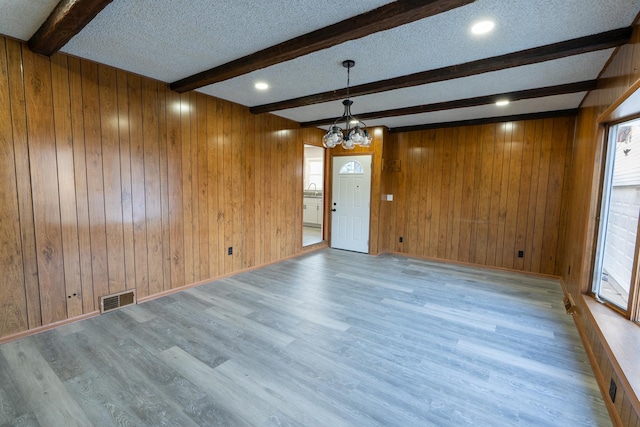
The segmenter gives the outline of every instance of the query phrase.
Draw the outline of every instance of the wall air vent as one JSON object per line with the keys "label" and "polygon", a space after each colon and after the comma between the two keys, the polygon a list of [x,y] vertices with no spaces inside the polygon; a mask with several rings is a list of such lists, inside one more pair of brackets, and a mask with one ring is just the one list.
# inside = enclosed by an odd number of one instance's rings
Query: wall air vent
{"label": "wall air vent", "polygon": [[135,290],[130,290],[128,291],[121,292],[114,294],[100,297],[100,309],[101,313],[109,312],[123,307],[128,305],[135,304],[136,301],[135,296]]}

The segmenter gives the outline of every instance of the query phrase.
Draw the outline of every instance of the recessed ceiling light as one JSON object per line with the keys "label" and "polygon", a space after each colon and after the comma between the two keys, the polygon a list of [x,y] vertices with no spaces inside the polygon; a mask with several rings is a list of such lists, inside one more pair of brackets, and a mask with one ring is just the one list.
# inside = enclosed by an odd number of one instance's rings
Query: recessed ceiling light
{"label": "recessed ceiling light", "polygon": [[509,100],[500,100],[496,102],[496,105],[501,107],[504,106],[508,105],[509,104]]}
{"label": "recessed ceiling light", "polygon": [[485,34],[493,30],[493,29],[495,25],[493,21],[485,20],[487,21],[481,21],[475,24],[471,27],[471,32],[474,34],[478,35]]}
{"label": "recessed ceiling light", "polygon": [[265,90],[269,88],[269,86],[267,83],[261,82],[257,82],[254,87],[259,90]]}

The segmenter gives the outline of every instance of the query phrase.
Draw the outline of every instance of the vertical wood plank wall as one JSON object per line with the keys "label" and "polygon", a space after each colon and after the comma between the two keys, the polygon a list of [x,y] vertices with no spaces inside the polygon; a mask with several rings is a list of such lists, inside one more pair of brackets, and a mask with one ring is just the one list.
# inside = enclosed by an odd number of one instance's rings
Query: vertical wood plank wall
{"label": "vertical wood plank wall", "polygon": [[[319,144],[324,133],[317,129],[300,129],[298,124],[272,115],[251,115],[247,108],[193,92],[180,95],[169,90],[163,83],[58,53],[50,59],[31,52],[25,44],[0,36],[0,272],[0,338],[97,311],[99,296],[134,288],[140,298],[282,258],[302,252],[302,211],[303,142]],[[227,256],[227,247],[233,247],[233,255]]]}
{"label": "vertical wood plank wall", "polygon": [[[561,250],[560,227],[571,161],[571,151],[575,119],[571,117],[555,118],[428,130],[394,134],[384,146],[385,167],[382,179],[382,194],[393,194],[393,202],[381,201],[382,222],[389,228],[380,232],[381,246],[387,250],[420,256],[546,274],[556,274],[557,259]],[[524,252],[524,258],[517,257],[520,250]]]}
{"label": "vertical wood plank wall", "polygon": [[[599,194],[597,188],[600,176],[600,165],[603,146],[603,133],[597,122],[598,117],[640,79],[640,27],[636,25],[630,42],[618,49],[599,78],[598,88],[588,94],[581,107],[577,122],[575,145],[572,153],[573,164],[568,205],[568,217],[572,221],[567,221],[565,233],[566,244],[559,271],[568,290],[580,305],[579,295],[589,289],[590,285]],[[579,308],[576,320],[581,327],[593,352],[606,381],[613,377],[617,384],[623,384],[613,368],[614,364],[606,350],[607,346],[591,317],[586,314],[584,306]],[[640,426],[640,415],[631,408],[637,407],[637,397],[632,396],[619,385],[615,404],[624,425]],[[630,403],[634,398],[636,405]]]}

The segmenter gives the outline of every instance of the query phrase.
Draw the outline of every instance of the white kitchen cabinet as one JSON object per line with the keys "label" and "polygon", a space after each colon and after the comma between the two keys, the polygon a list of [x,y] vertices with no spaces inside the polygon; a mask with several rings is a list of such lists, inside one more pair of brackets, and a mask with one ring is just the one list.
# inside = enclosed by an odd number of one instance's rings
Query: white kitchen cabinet
{"label": "white kitchen cabinet", "polygon": [[316,225],[318,226],[322,224],[322,198],[308,197],[304,197],[303,221],[305,225]]}

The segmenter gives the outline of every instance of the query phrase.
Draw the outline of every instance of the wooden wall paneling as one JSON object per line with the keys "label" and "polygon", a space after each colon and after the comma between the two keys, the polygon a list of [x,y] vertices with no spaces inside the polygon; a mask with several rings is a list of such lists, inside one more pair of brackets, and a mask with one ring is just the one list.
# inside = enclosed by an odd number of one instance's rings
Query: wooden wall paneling
{"label": "wooden wall paneling", "polygon": [[[426,257],[475,263],[492,266],[538,272],[543,268],[539,258],[532,263],[530,255],[541,251],[544,239],[544,253],[552,257],[554,266],[556,253],[562,249],[559,238],[560,222],[564,217],[562,195],[566,190],[563,183],[570,170],[565,154],[573,125],[573,118],[553,118],[547,120],[499,123],[489,125],[407,132],[397,135],[398,157],[403,165],[401,179],[393,181],[391,171],[385,170],[383,182],[388,191],[397,193],[396,211],[385,209],[385,216],[393,218],[390,223],[397,224],[396,235],[423,233],[415,244],[407,240],[402,244],[384,234],[387,241],[395,250]],[[547,183],[550,179],[560,185],[560,191],[547,192]],[[526,258],[516,261],[517,250],[524,250]],[[543,267],[545,272],[552,275],[555,267],[550,264]],[[552,218],[545,223],[545,209],[550,209]],[[560,151],[557,155],[551,153],[551,146]],[[389,156],[392,150],[388,149],[385,155]]]}
{"label": "wooden wall paneling", "polygon": [[447,241],[450,218],[449,211],[450,202],[449,198],[452,184],[455,185],[454,178],[451,174],[451,163],[452,157],[451,148],[452,128],[446,128],[437,131],[440,138],[440,145],[442,148],[442,159],[440,163],[442,168],[440,201],[439,205],[440,209],[439,220],[440,218],[440,224],[438,228],[438,253],[437,251],[438,258],[446,259],[447,255]]}
{"label": "wooden wall paneling", "polygon": [[[234,203],[233,172],[233,136],[232,109],[231,104],[225,102],[221,102],[221,114],[217,117],[222,117],[223,121],[223,186],[222,190],[223,198],[222,205],[225,208],[223,225],[222,225],[224,232],[223,237],[225,258],[224,256],[224,274],[229,273],[233,271],[234,264],[233,255],[228,255],[227,249],[237,244],[234,241],[233,227],[234,217],[237,208]],[[234,249],[238,250],[237,245]]]}
{"label": "wooden wall paneling", "polygon": [[134,232],[131,172],[131,146],[129,130],[129,103],[127,77],[127,73],[122,71],[116,71],[117,99],[117,123],[119,144],[120,184],[121,188],[120,195],[121,196],[122,224],[124,267],[124,289],[130,290],[134,290],[136,285],[135,270]]}
{"label": "wooden wall paneling", "polygon": [[290,136],[290,124],[284,120],[280,120],[282,127],[279,129],[285,129],[285,131],[280,133],[284,155],[282,165],[284,174],[282,175],[283,180],[282,184],[284,189],[282,204],[283,221],[281,226],[282,232],[283,254],[285,257],[293,254],[294,241],[293,240],[293,230],[297,228],[295,220],[297,209],[294,208],[293,199],[299,188],[302,188],[302,184],[295,188],[296,177],[295,172],[292,168],[293,163],[292,159],[293,153],[292,149],[294,145]]}
{"label": "wooden wall paneling", "polygon": [[399,236],[407,237],[406,222],[402,216],[406,211],[406,182],[408,171],[408,152],[407,148],[408,140],[408,135],[404,134],[397,136],[397,144],[398,148],[397,155],[400,166],[400,171],[396,173],[396,185],[397,193],[394,195],[395,215],[401,220],[396,223],[395,235],[392,236],[393,247],[399,252],[405,252],[404,243],[399,243]]}
{"label": "wooden wall paneling", "polygon": [[[394,200],[386,203],[388,215],[385,219],[386,237],[384,244],[386,250],[393,251],[401,251],[401,246],[398,242],[398,236],[402,235],[401,226],[400,221],[396,221],[398,213],[397,206],[399,202],[399,195],[398,191],[400,191],[399,178],[401,171],[401,167],[397,169],[394,168],[393,162],[400,162],[400,146],[404,135],[396,133],[391,135],[393,142],[385,146],[385,165],[386,169],[385,190],[385,194],[391,194]],[[333,161],[330,158],[329,163]],[[328,219],[331,220],[331,214]]]}
{"label": "wooden wall paneling", "polygon": [[442,141],[438,136],[439,129],[430,131],[431,158],[429,170],[430,170],[430,180],[431,184],[430,188],[429,213],[431,219],[429,227],[428,251],[429,257],[438,258],[438,239],[440,235],[440,207],[442,187]]}
{"label": "wooden wall paneling", "polygon": [[477,140],[478,130],[478,126],[470,126],[464,128],[463,139],[460,140],[461,149],[465,152],[463,179],[462,200],[460,207],[460,230],[458,248],[458,260],[464,262],[470,262],[471,248],[475,243],[472,240],[474,227],[473,226],[473,216],[475,201],[474,195],[475,193],[475,179],[477,150],[478,144],[471,142]]}
{"label": "wooden wall paneling", "polygon": [[546,194],[547,200],[544,217],[545,218],[541,250],[542,257],[541,262],[541,271],[547,274],[554,274],[556,263],[558,239],[561,217],[561,209],[564,181],[566,148],[568,144],[569,131],[570,126],[573,122],[573,118],[558,118],[551,123],[552,129],[552,137],[550,147],[549,170]]}
{"label": "wooden wall paneling", "polygon": [[53,114],[51,78],[51,65],[49,59],[23,50],[28,138],[35,225],[38,268],[43,323],[47,324],[66,319],[66,290],[64,286],[64,273],[61,223],[55,138],[55,127]]}
{"label": "wooden wall paneling", "polygon": [[[514,122],[512,126],[510,140],[508,147],[510,160],[509,165],[509,172],[507,176],[508,185],[505,191],[507,199],[504,209],[505,221],[504,242],[502,250],[502,261],[500,265],[505,268],[512,269],[517,269],[514,262],[517,257],[517,251],[521,250],[515,246],[518,239],[518,225],[520,206],[521,185],[523,184],[522,171],[522,159],[524,147],[524,135],[526,122]],[[527,212],[522,212],[525,216]]]}
{"label": "wooden wall paneling", "polygon": [[541,271],[543,253],[542,252],[545,221],[547,202],[547,195],[549,176],[549,170],[551,159],[551,154],[553,134],[553,119],[543,119],[543,131],[539,146],[540,154],[540,162],[538,172],[538,185],[537,200],[534,208],[536,211],[534,230],[537,230],[533,238],[532,253],[532,267],[533,271]]}
{"label": "wooden wall paneling", "polygon": [[[282,131],[276,131],[274,136],[275,144],[274,158],[279,172],[276,177],[277,189],[272,188],[272,197],[276,200],[275,207],[275,232],[277,249],[276,250],[277,258],[285,257],[287,252],[286,229],[289,225],[286,221],[287,212],[286,211],[287,189],[286,184],[288,177],[288,171],[286,170],[287,158],[285,138]],[[282,121],[280,117],[274,117],[271,129],[275,128],[279,129],[279,125]]]}
{"label": "wooden wall paneling", "polygon": [[[421,139],[421,143],[424,148],[424,152],[422,156],[423,165],[420,165],[423,178],[420,182],[421,186],[424,184],[422,188],[425,198],[421,211],[423,220],[420,226],[419,235],[423,246],[422,253],[428,256],[434,256],[434,247],[431,241],[431,220],[433,216],[433,189],[434,173],[433,169],[435,153],[435,133],[432,131],[427,131],[421,135],[417,133],[413,135]],[[402,160],[400,160],[400,167],[403,174],[408,170],[408,164],[402,164]],[[398,147],[400,152],[396,154],[399,160],[401,157],[400,153],[406,147]],[[400,204],[400,199],[395,202]],[[402,139],[399,135],[397,139]],[[396,185],[400,185],[399,180]],[[403,142],[406,139],[402,138]],[[398,193],[398,200],[400,195]]]}
{"label": "wooden wall paneling", "polygon": [[445,215],[447,219],[447,226],[445,236],[443,243],[444,247],[444,259],[452,259],[452,248],[450,244],[454,231],[455,222],[457,214],[455,207],[455,195],[458,178],[458,171],[456,168],[457,159],[459,152],[456,147],[458,135],[458,128],[449,128],[445,133],[446,137],[445,148],[445,156],[448,156],[449,162],[447,173],[449,177],[447,189],[448,191],[448,203]]}
{"label": "wooden wall paneling", "polygon": [[78,234],[78,245],[80,266],[81,294],[83,313],[91,313],[97,309],[93,283],[93,273],[91,245],[91,230],[89,216],[89,207],[85,136],[84,125],[84,108],[83,101],[81,59],[69,57],[67,61],[69,69],[69,93],[71,113],[71,121],[73,152],[73,168],[75,187],[76,215]]}
{"label": "wooden wall paneling", "polygon": [[487,216],[483,218],[483,222],[486,226],[486,249],[478,249],[485,252],[483,264],[490,265],[495,265],[495,257],[497,234],[500,219],[499,214],[500,196],[503,146],[504,142],[504,135],[500,130],[502,125],[498,124],[490,125],[491,133],[487,135],[492,141],[489,146],[492,154],[489,164],[486,165],[487,171],[487,177],[489,177],[489,196],[486,201],[487,205]]}
{"label": "wooden wall paneling", "polygon": [[218,100],[216,104],[217,132],[216,131],[217,143],[217,160],[216,177],[218,204],[217,224],[218,236],[218,253],[221,255],[218,260],[218,271],[224,275],[227,271],[227,245],[228,241],[226,235],[225,225],[228,214],[228,209],[225,188],[226,184],[225,177],[225,162],[230,161],[225,156],[225,149],[229,150],[225,145],[225,126],[228,126],[228,117],[224,117],[224,101]]}
{"label": "wooden wall paneling", "polygon": [[147,250],[147,235],[145,181],[145,149],[143,135],[144,130],[143,123],[142,90],[141,77],[134,75],[129,75],[128,82],[129,108],[129,124],[131,143],[131,170],[134,237],[134,249],[137,298],[149,296],[149,272],[148,266],[149,262]]}
{"label": "wooden wall paneling", "polygon": [[75,317],[83,314],[80,263],[78,241],[78,230],[73,153],[73,141],[71,123],[71,111],[69,77],[69,69],[66,56],[57,54],[51,58],[51,68],[52,94],[55,130],[56,150],[56,158],[58,166],[58,185],[59,189],[64,271],[64,281],[66,292],[68,317]]}
{"label": "wooden wall paneling", "polygon": [[[264,224],[264,215],[265,211],[264,192],[268,181],[264,161],[265,154],[263,140],[263,132],[261,131],[262,121],[262,115],[256,115],[254,122],[254,172],[253,189],[254,199],[254,220],[255,228],[254,233],[255,245],[255,265],[260,265],[264,263],[264,241],[265,237]],[[300,161],[304,162],[304,158]]]}
{"label": "wooden wall paneling", "polygon": [[292,128],[292,124],[287,119],[280,120],[283,131],[279,133],[282,140],[283,154],[283,167],[286,172],[283,176],[283,197],[282,204],[283,220],[282,231],[283,253],[287,256],[293,255],[300,244],[295,237],[301,229],[302,220],[299,207],[300,191],[303,187],[303,182],[298,180],[299,161],[294,158],[297,152],[298,141],[300,141],[301,133],[296,129]]}
{"label": "wooden wall paneling", "polygon": [[158,83],[149,79],[142,79],[142,97],[144,160],[144,180],[146,215],[147,231],[148,272],[149,294],[152,295],[161,292],[163,288],[162,226],[160,175],[160,168],[158,108]]}
{"label": "wooden wall paneling", "polygon": [[[386,197],[380,202],[379,234],[378,232],[378,251],[389,251],[393,249],[391,238],[395,226],[392,213],[394,202],[385,200],[387,195],[394,193],[395,186],[393,184],[393,180],[395,173],[391,165],[393,161],[396,157],[394,148],[397,147],[397,134],[385,134],[385,142],[382,152],[382,158],[383,166],[381,178],[381,192]],[[330,210],[326,217],[328,223],[330,216]],[[327,160],[326,170],[329,162]],[[327,229],[325,224],[325,230]]]}
{"label": "wooden wall paneling", "polygon": [[414,190],[418,195],[418,204],[417,208],[418,216],[423,219],[419,225],[416,220],[415,227],[415,231],[413,231],[411,241],[416,240],[416,253],[424,254],[428,244],[424,239],[427,220],[427,204],[429,201],[429,197],[427,189],[428,183],[428,164],[427,160],[430,159],[429,152],[431,149],[428,144],[427,135],[423,133],[422,135],[416,137],[420,145],[415,149],[417,153],[417,165],[418,179]]}
{"label": "wooden wall paneling", "polygon": [[208,203],[208,194],[209,164],[208,125],[207,127],[208,113],[207,98],[204,94],[195,93],[195,97],[197,122],[197,150],[198,180],[198,193],[197,191],[199,229],[198,234],[194,234],[197,238],[199,246],[198,252],[199,256],[198,262],[199,266],[199,280],[205,280],[211,277],[209,266],[209,260],[210,256],[209,249],[211,243],[209,239],[209,219],[210,211]]}
{"label": "wooden wall paneling", "polygon": [[[382,157],[381,192],[384,197],[379,201],[380,207],[378,242],[378,250],[381,252],[388,251],[392,249],[389,245],[390,237],[390,230],[393,226],[391,219],[391,206],[393,202],[387,201],[386,196],[394,191],[391,184],[393,173],[390,166],[393,157],[390,140],[395,139],[395,135],[385,135],[385,139],[386,143],[383,148]],[[330,216],[330,211],[325,218],[327,223]],[[326,222],[325,224],[325,231],[327,231]]]}
{"label": "wooden wall paneling", "polygon": [[246,237],[247,233],[245,231],[250,224],[248,222],[247,210],[253,211],[253,204],[249,205],[247,198],[247,180],[251,179],[249,175],[246,153],[247,147],[250,143],[251,136],[246,132],[253,127],[252,118],[247,113],[241,105],[233,104],[234,113],[233,111],[235,130],[233,160],[234,188],[235,192],[234,197],[237,202],[237,214],[234,218],[233,228],[234,241],[238,242],[240,250],[237,257],[234,258],[234,271],[240,270],[246,267],[249,242]]}
{"label": "wooden wall paneling", "polygon": [[564,273],[564,269],[567,265],[566,260],[568,254],[566,250],[566,232],[569,222],[569,206],[573,160],[572,152],[574,145],[577,119],[575,117],[570,126],[565,155],[564,179],[562,197],[561,209],[560,232],[558,237],[556,267],[554,274],[557,276],[562,277]]}
{"label": "wooden wall paneling", "polygon": [[218,202],[217,185],[216,181],[217,177],[218,161],[217,112],[217,107],[216,100],[211,97],[206,97],[206,112],[207,160],[208,168],[206,176],[207,183],[207,187],[208,225],[208,240],[209,246],[208,269],[210,277],[215,277],[221,274],[219,267],[218,258],[224,255],[220,251],[218,239]]}
{"label": "wooden wall paneling", "polygon": [[[535,147],[535,133],[537,125],[537,121],[526,121],[522,123],[523,130],[522,149],[522,162],[519,182],[520,190],[518,200],[517,218],[515,244],[515,251],[523,250],[525,255],[521,258],[514,258],[513,268],[517,270],[525,270],[525,260],[530,260],[530,253],[527,252],[527,241],[529,217],[535,213],[529,210],[529,203],[533,186],[532,183],[532,175],[535,171],[533,168],[533,163]],[[529,262],[526,267],[529,267]]]}
{"label": "wooden wall paneling", "polygon": [[453,148],[456,154],[455,160],[452,164],[452,171],[456,176],[456,181],[453,190],[453,202],[451,214],[452,218],[452,227],[449,241],[448,256],[449,259],[459,261],[459,248],[461,240],[461,231],[463,224],[463,220],[462,209],[464,196],[464,192],[465,163],[467,154],[466,133],[468,127],[460,127],[457,131],[452,142]]}
{"label": "wooden wall paneling", "polygon": [[168,109],[167,99],[168,85],[158,83],[158,102],[157,106],[158,112],[159,155],[160,177],[160,200],[161,212],[162,272],[162,290],[164,291],[172,289],[171,278],[171,259],[170,236],[169,202],[168,175],[168,149],[169,139],[167,125],[168,121],[167,117]]}
{"label": "wooden wall paneling", "polygon": [[487,252],[489,245],[489,229],[493,220],[491,216],[492,178],[493,170],[493,161],[495,149],[495,129],[496,125],[482,125],[480,134],[483,149],[482,153],[480,185],[478,189],[479,198],[477,214],[478,221],[476,245],[473,249],[473,262],[480,264],[486,265],[488,261]]}
{"label": "wooden wall paneling", "polygon": [[168,144],[167,148],[168,200],[170,234],[169,239],[171,264],[170,271],[171,277],[170,281],[172,289],[185,285],[184,252],[184,230],[185,224],[183,206],[183,179],[182,166],[183,162],[182,153],[183,147],[181,121],[181,97],[175,92],[167,90],[167,132]]}
{"label": "wooden wall paneling", "polygon": [[243,213],[242,209],[244,198],[243,192],[244,188],[243,181],[244,181],[242,156],[243,142],[242,140],[243,128],[242,116],[238,106],[234,104],[229,104],[228,107],[230,114],[230,137],[229,141],[230,157],[230,161],[228,171],[228,179],[230,191],[228,200],[231,204],[231,214],[229,223],[230,231],[230,246],[234,247],[233,255],[230,257],[232,262],[230,271],[236,271],[241,268],[244,251],[242,234],[243,220]]}
{"label": "wooden wall paneling", "polygon": [[[380,230],[380,213],[381,187],[382,161],[382,152],[385,139],[381,128],[377,128],[372,130],[372,144],[371,149],[373,150],[372,157],[372,186],[370,210],[370,224],[369,251],[372,255],[380,253],[378,246],[378,237]],[[316,131],[317,139],[320,142],[322,135]],[[302,182],[302,170],[300,170],[300,179]]]}
{"label": "wooden wall paneling", "polygon": [[276,185],[274,184],[276,174],[273,174],[274,166],[272,159],[272,146],[271,133],[266,132],[267,127],[267,123],[271,116],[264,114],[260,116],[260,124],[261,143],[263,154],[263,169],[270,172],[265,175],[269,178],[263,182],[262,190],[260,194],[263,201],[263,209],[261,215],[263,234],[263,262],[268,262],[272,261],[274,252],[272,251],[274,238],[272,225],[273,221],[272,215],[273,211],[274,199],[272,195],[272,188]]}
{"label": "wooden wall paneling", "polygon": [[231,166],[233,191],[232,195],[233,199],[233,235],[232,240],[234,245],[233,266],[233,271],[238,271],[244,267],[244,260],[246,256],[246,231],[245,225],[246,215],[245,206],[246,201],[245,188],[245,182],[247,178],[246,171],[246,163],[245,152],[248,134],[246,133],[247,127],[251,126],[249,117],[245,117],[242,105],[232,104],[232,137],[231,141],[232,147],[232,158],[233,166]]}
{"label": "wooden wall paneling", "polygon": [[473,201],[470,219],[471,223],[468,262],[474,263],[478,262],[476,254],[478,243],[480,236],[481,221],[483,221],[480,214],[481,201],[487,198],[486,181],[483,181],[483,161],[485,148],[483,142],[483,134],[485,130],[485,126],[476,126],[475,144],[476,146],[475,154],[476,158],[474,163],[475,167],[473,178],[473,189],[471,195]]}
{"label": "wooden wall paneling", "polygon": [[[287,217],[286,207],[287,203],[287,188],[286,184],[289,177],[287,176],[290,172],[286,170],[287,161],[287,151],[286,141],[282,131],[275,131],[275,138],[276,142],[275,146],[276,148],[274,155],[279,173],[277,177],[277,187],[279,190],[272,193],[272,197],[276,199],[276,221],[277,251],[278,257],[285,257],[287,252],[286,229],[289,225],[286,221]],[[281,117],[275,117],[273,121],[274,128],[279,129],[282,122]]]}
{"label": "wooden wall paneling", "polygon": [[[237,106],[238,114],[242,121],[240,129],[240,140],[242,145],[239,153],[242,179],[240,192],[242,195],[242,212],[241,217],[242,219],[240,236],[242,240],[242,247],[240,263],[240,269],[244,269],[252,266],[254,262],[255,252],[255,240],[253,234],[255,230],[254,215],[254,207],[255,199],[253,191],[254,187],[253,165],[255,134],[255,116],[242,106]],[[296,204],[291,206],[292,212],[300,205]]]}
{"label": "wooden wall paneling", "polygon": [[9,100],[11,109],[10,120],[13,137],[17,196],[21,244],[22,264],[23,270],[28,328],[34,328],[42,325],[41,300],[38,279],[38,269],[32,194],[27,127],[25,92],[24,91],[25,83],[23,71],[22,46],[19,42],[9,39],[3,38],[6,44],[6,54],[8,77]]}
{"label": "wooden wall paneling", "polygon": [[94,307],[99,307],[98,297],[109,294],[108,281],[108,269],[105,209],[103,163],[103,158],[100,124],[100,113],[98,79],[98,65],[85,61],[81,61],[84,129],[89,209],[89,225],[91,246],[94,300]]}
{"label": "wooden wall paneling", "polygon": [[533,262],[536,258],[535,240],[536,234],[539,230],[536,226],[536,220],[537,216],[543,215],[543,211],[537,209],[538,192],[541,191],[539,184],[541,160],[541,142],[544,135],[544,119],[535,120],[535,137],[533,147],[533,151],[531,185],[529,196],[529,202],[528,206],[529,216],[527,227],[525,257],[525,271],[535,271],[534,269],[539,267]]}
{"label": "wooden wall paneling", "polygon": [[104,201],[107,256],[108,282],[108,293],[110,294],[126,290],[125,275],[124,240],[122,198],[120,145],[119,141],[117,91],[117,77],[115,68],[99,65],[98,68],[100,111],[100,138],[102,145],[102,168],[104,180]]}
{"label": "wooden wall paneling", "polygon": [[184,238],[184,279],[185,285],[196,282],[194,271],[194,241],[195,239],[193,227],[193,211],[194,209],[192,193],[193,180],[192,167],[192,157],[191,153],[192,145],[191,122],[191,117],[194,113],[190,98],[191,92],[180,94],[180,119],[182,134],[182,182],[184,226],[183,234]]}
{"label": "wooden wall paneling", "polygon": [[[255,116],[249,113],[245,110],[244,114],[249,116],[244,123],[244,137],[243,135],[244,147],[243,153],[244,161],[244,206],[243,210],[244,218],[244,242],[243,261],[242,268],[248,268],[256,265],[255,260],[256,245],[255,224],[255,203],[256,199],[255,192]],[[302,147],[299,141],[295,141],[296,146]],[[303,157],[297,157],[298,160]],[[298,203],[295,208],[299,207]],[[302,149],[300,153],[302,156]]]}
{"label": "wooden wall paneling", "polygon": [[[494,186],[492,198],[492,214],[495,222],[493,236],[495,236],[495,242],[492,246],[495,250],[492,265],[503,267],[504,242],[506,223],[508,192],[510,177],[510,167],[512,136],[512,130],[515,124],[511,122],[496,125],[496,145],[497,151],[494,160]],[[497,204],[497,212],[493,210]]]}
{"label": "wooden wall paneling", "polygon": [[[406,231],[405,239],[410,243],[404,245],[405,250],[410,253],[413,249],[419,253],[426,253],[431,246],[429,239],[431,231],[430,227],[432,214],[431,207],[431,195],[433,179],[433,152],[435,148],[434,133],[422,134],[416,134],[408,139],[404,149],[408,149],[406,168],[407,172],[406,177],[409,190],[407,194],[416,193],[416,199],[410,204],[415,204],[416,220],[411,222],[411,230]],[[411,177],[415,175],[415,181],[410,184]],[[417,144],[411,144],[414,139]],[[407,215],[410,212],[407,205]],[[409,158],[413,153],[413,159]]]}
{"label": "wooden wall paneling", "polygon": [[[283,191],[281,187],[283,173],[282,166],[282,145],[279,132],[269,132],[269,145],[271,152],[271,171],[278,171],[273,174],[271,181],[271,203],[272,207],[271,228],[271,232],[269,233],[272,237],[271,248],[272,259],[279,259],[282,255],[281,232],[281,198],[277,197]],[[271,123],[277,120],[277,117],[269,117],[267,129],[274,129]]]}
{"label": "wooden wall paneling", "polygon": [[422,149],[420,138],[414,138],[412,137],[408,139],[408,143],[405,148],[407,151],[407,169],[413,173],[408,173],[406,177],[406,185],[408,189],[406,196],[406,208],[404,214],[405,233],[403,249],[409,253],[417,253],[418,241],[418,224],[420,201],[423,196],[419,191],[420,174],[421,170],[420,163],[421,158],[420,153]]}
{"label": "wooden wall paneling", "polygon": [[[0,189],[0,224],[0,267],[2,271],[2,292],[0,292],[0,312],[4,314],[0,318],[0,336],[12,334],[26,330],[28,326],[27,306],[23,265],[23,259],[20,224],[14,219],[19,219],[18,193],[13,135],[10,126],[1,126],[0,131],[0,181],[2,185]],[[4,38],[0,40],[0,123],[11,123],[11,102],[9,90],[9,80],[8,57]]]}
{"label": "wooden wall paneling", "polygon": [[200,273],[200,240],[202,237],[200,234],[199,177],[198,144],[198,121],[199,107],[197,101],[197,92],[190,92],[189,101],[189,105],[191,113],[189,125],[191,129],[190,134],[191,138],[190,143],[190,172],[191,178],[190,182],[191,186],[188,190],[192,205],[190,227],[191,225],[193,265],[193,281],[199,281],[203,279]]}

